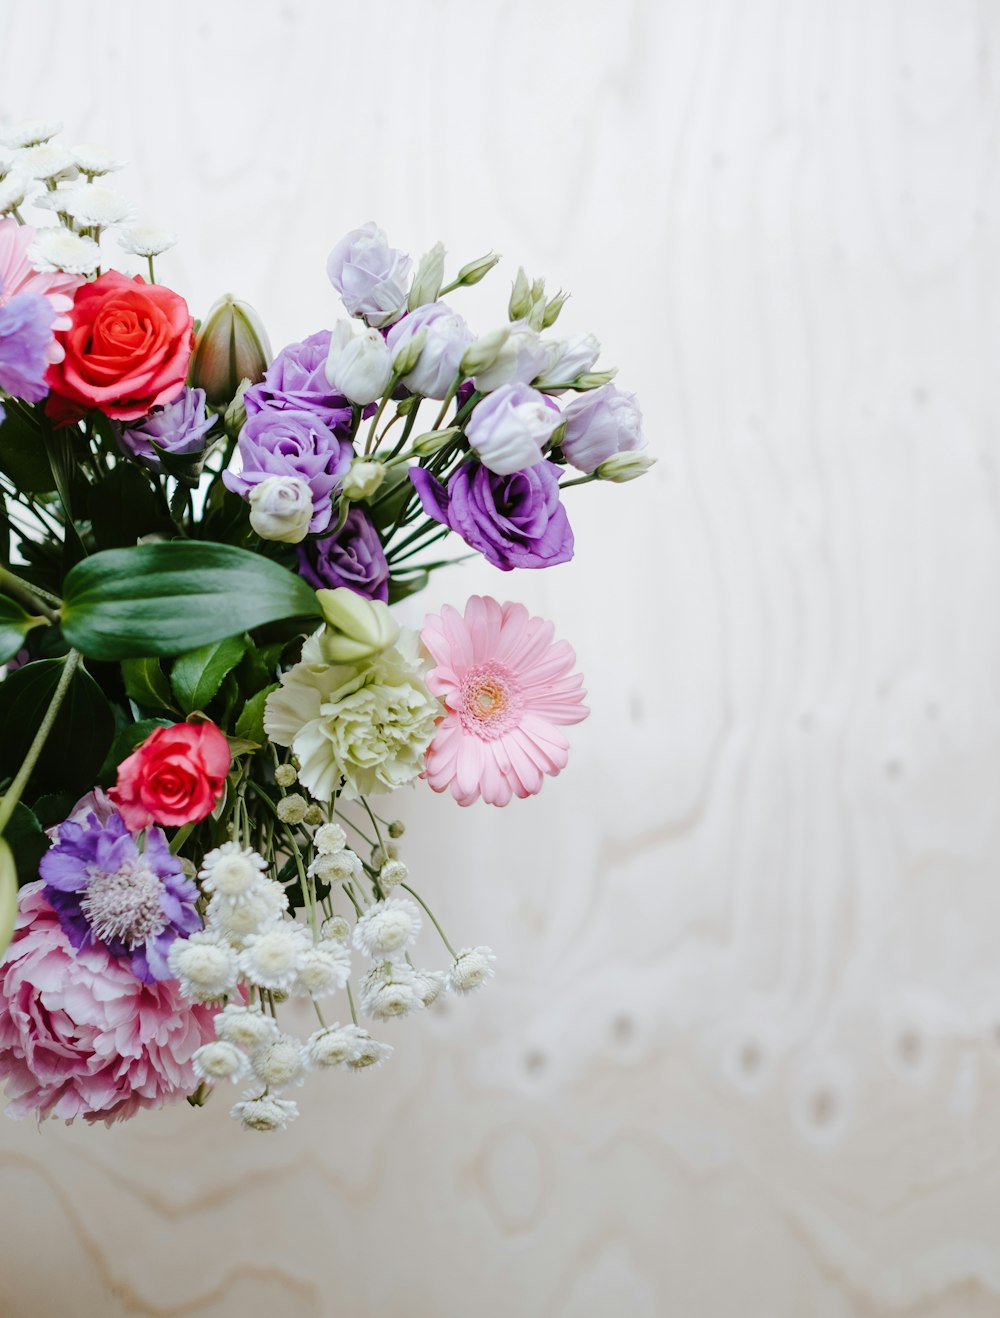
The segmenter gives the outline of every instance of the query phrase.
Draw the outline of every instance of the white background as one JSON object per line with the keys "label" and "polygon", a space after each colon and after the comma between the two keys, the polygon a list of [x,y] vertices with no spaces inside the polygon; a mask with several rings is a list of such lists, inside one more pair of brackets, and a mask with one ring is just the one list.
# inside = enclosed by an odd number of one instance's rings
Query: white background
{"label": "white background", "polygon": [[342,1318],[661,1318],[982,1318],[1000,1313],[1000,479],[997,452],[1000,6],[990,0],[704,0],[356,3],[0,0],[0,118],[56,114],[71,138],[101,141],[132,162],[119,181],[146,216],[183,236],[158,272],[201,314],[226,289],[255,303],[278,345],[330,324],[337,313],[324,256],[342,232],[372,217],[415,256],[441,237],[454,268],[494,246],[506,260],[483,286],[455,297],[480,330],[501,321],[517,264],[574,292],[560,324],[597,332],[623,386],[639,392],[658,468],[640,484],[571,491],[577,559],[548,573],[507,576],[474,564],[441,576],[429,603],[485,591],[546,613],[576,647],[595,711],[573,734],[571,768],[530,802],[464,811],[424,791],[409,799],[404,858],[457,941],[493,944],[499,976],[487,993],[392,1028],[397,1055],[382,1072],[310,1081],[299,1124],[283,1138],[242,1135],[226,1116],[228,1094],[112,1130],[1,1125],[3,1315]]}

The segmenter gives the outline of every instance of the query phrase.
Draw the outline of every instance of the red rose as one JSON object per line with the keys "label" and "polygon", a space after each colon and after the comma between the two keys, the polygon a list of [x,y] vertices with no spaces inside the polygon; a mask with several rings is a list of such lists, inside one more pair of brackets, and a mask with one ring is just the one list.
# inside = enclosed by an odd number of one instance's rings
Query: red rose
{"label": "red rose", "polygon": [[157,728],[119,767],[117,784],[108,793],[130,830],[135,832],[153,823],[174,826],[200,821],[210,813],[223,793],[231,759],[228,742],[217,726],[210,722],[195,724],[183,723],[167,728]]}
{"label": "red rose", "polygon": [[75,294],[69,331],[57,331],[56,338],[65,350],[64,360],[49,367],[46,379],[52,393],[46,410],[58,424],[76,420],[93,408],[122,421],[143,418],[155,405],[169,403],[182,389],[193,344],[193,322],[184,299],[165,286],[146,283],[140,276],[130,279],[116,271],[109,271],[92,282],[82,284]]}

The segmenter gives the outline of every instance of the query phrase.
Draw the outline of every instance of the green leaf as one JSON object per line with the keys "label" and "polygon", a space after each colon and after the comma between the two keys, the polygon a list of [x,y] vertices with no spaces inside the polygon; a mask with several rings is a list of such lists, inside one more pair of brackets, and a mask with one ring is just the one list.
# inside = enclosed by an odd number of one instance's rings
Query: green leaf
{"label": "green leaf", "polygon": [[18,886],[22,886],[39,878],[38,868],[41,857],[48,849],[49,843],[35,814],[20,801],[15,808],[4,832],[4,838],[11,850],[16,868]]}
{"label": "green leaf", "polygon": [[96,779],[100,785],[107,785],[116,781],[118,766],[142,743],[158,728],[174,726],[169,720],[151,718],[137,721],[121,730],[115,738]]}
{"label": "green leaf", "polygon": [[157,658],[143,657],[123,660],[121,665],[126,693],[135,703],[146,708],[172,710],[174,707],[170,689],[165,675]]}
{"label": "green leaf", "polygon": [[149,480],[134,466],[125,462],[120,463],[89,492],[89,507],[95,540],[100,550],[134,545],[141,536],[157,532],[172,533],[174,529],[165,509],[158,500]]}
{"label": "green leaf", "polygon": [[218,691],[225,677],[240,661],[248,646],[248,637],[234,636],[196,648],[179,656],[173,666],[171,673],[171,685],[182,710],[187,714],[197,710],[204,710]]}
{"label": "green leaf", "polygon": [[0,663],[6,663],[23,648],[24,638],[34,624],[31,616],[17,603],[5,596],[0,595]]}
{"label": "green leaf", "polygon": [[63,632],[68,643],[92,658],[111,660],[150,655],[177,654],[287,617],[319,618],[321,613],[314,592],[303,579],[263,556],[227,545],[203,542],[179,541],[103,551],[76,565],[66,577],[63,592]]}
{"label": "green leaf", "polygon": [[64,529],[63,565],[66,570],[85,557],[86,551],[74,518],[85,511],[79,507],[79,496],[85,493],[86,487],[82,480],[74,447],[74,436],[79,447],[80,433],[74,428],[53,429],[47,428],[42,433],[48,459],[65,516]]}
{"label": "green leaf", "polygon": [[[114,715],[100,687],[81,665],[73,675],[64,700],[30,778],[24,797],[59,791],[75,792],[78,796],[92,789],[114,734]],[[64,667],[62,658],[33,662],[8,674],[0,684],[0,778],[14,778],[50,704]]]}
{"label": "green leaf", "polygon": [[392,604],[420,591],[426,586],[429,579],[429,572],[422,570],[413,575],[406,577],[390,577],[388,587],[388,603]]}
{"label": "green leaf", "polygon": [[40,418],[31,423],[18,411],[9,407],[5,420],[0,425],[0,467],[12,480],[17,489],[32,494],[45,493],[55,490],[56,484],[49,462],[43,438],[43,428],[47,430],[47,422]]}
{"label": "green leaf", "polygon": [[248,700],[236,724],[235,730],[237,737],[264,745],[266,740],[263,724],[264,707],[268,696],[279,687],[280,683],[274,683],[258,692]]}

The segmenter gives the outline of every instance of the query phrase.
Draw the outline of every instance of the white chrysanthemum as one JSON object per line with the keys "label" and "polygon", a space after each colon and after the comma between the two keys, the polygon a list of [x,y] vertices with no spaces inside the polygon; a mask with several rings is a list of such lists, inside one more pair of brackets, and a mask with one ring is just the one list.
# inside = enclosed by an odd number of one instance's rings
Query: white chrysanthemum
{"label": "white chrysanthemum", "polygon": [[347,835],[341,825],[335,822],[330,822],[319,828],[314,836],[314,845],[319,853],[336,853],[347,847]]}
{"label": "white chrysanthemum", "polygon": [[357,922],[353,935],[353,944],[357,949],[373,959],[380,960],[390,959],[400,955],[415,942],[422,926],[420,911],[414,903],[406,898],[390,897],[373,905]]}
{"label": "white chrysanthemum", "polygon": [[393,1050],[392,1045],[373,1039],[366,1032],[360,1031],[357,1041],[357,1050],[353,1056],[347,1059],[345,1064],[349,1070],[358,1071],[372,1067],[380,1067],[391,1054]]}
{"label": "white chrysanthemum", "polygon": [[346,1064],[359,1056],[371,1038],[366,1031],[354,1025],[345,1025],[335,1024],[317,1031],[307,1040],[306,1051],[310,1066],[317,1068],[328,1068]]}
{"label": "white chrysanthemum", "polygon": [[265,1086],[279,1089],[301,1084],[304,1078],[307,1058],[302,1044],[291,1035],[280,1034],[277,1038],[254,1053],[251,1063],[254,1074]]}
{"label": "white chrysanthemum", "polygon": [[277,766],[274,775],[276,783],[283,788],[287,788],[292,786],[298,781],[298,775],[293,765],[286,763]]}
{"label": "white chrysanthemum", "polygon": [[81,171],[92,176],[104,175],[124,168],[126,162],[115,158],[107,148],[99,144],[87,143],[77,143],[70,148],[75,162]]}
{"label": "white chrysanthemum", "polygon": [[385,860],[379,871],[379,882],[383,891],[387,891],[405,882],[408,876],[408,867],[401,861],[392,858]]}
{"label": "white chrysanthemum", "polygon": [[304,951],[312,945],[308,930],[290,920],[265,931],[248,937],[246,946],[239,955],[239,968],[248,981],[265,988],[290,991],[297,974],[299,961]]}
{"label": "white chrysanthemum", "polygon": [[406,963],[384,962],[374,965],[361,982],[359,996],[363,1010],[370,1017],[377,1020],[385,1020],[406,1016],[412,1011],[422,1008],[423,1004],[415,991],[412,970]]}
{"label": "white chrysanthemum", "polygon": [[90,226],[107,227],[120,224],[132,218],[134,211],[133,204],[115,190],[99,183],[83,183],[66,190],[65,199],[65,210],[79,223]]}
{"label": "white chrysanthemum", "polygon": [[295,985],[292,991],[297,994],[317,998],[328,996],[344,986],[350,976],[351,964],[350,951],[341,941],[324,940],[307,950],[300,957]]}
{"label": "white chrysanthemum", "polygon": [[205,856],[199,876],[205,890],[236,903],[246,900],[259,889],[262,874],[267,868],[267,862],[257,853],[249,848],[241,848],[237,842],[230,841],[211,851]]}
{"label": "white chrysanthemum", "polygon": [[42,181],[76,176],[76,162],[71,152],[64,146],[54,143],[46,143],[26,148],[18,153],[15,166],[27,177]]}
{"label": "white chrysanthemum", "polygon": [[299,794],[295,793],[287,796],[278,801],[276,810],[279,821],[291,825],[297,825],[303,822],[308,809],[308,802]]}
{"label": "white chrysanthemum", "polygon": [[10,212],[23,204],[34,186],[33,181],[15,171],[4,177],[0,184],[0,215]]}
{"label": "white chrysanthemum", "polygon": [[281,885],[272,880],[261,878],[253,891],[236,902],[216,894],[210,900],[206,914],[206,924],[230,937],[246,938],[252,934],[261,933],[281,922],[288,907],[287,895]]}
{"label": "white chrysanthemum", "polygon": [[30,119],[0,128],[0,143],[15,149],[25,148],[46,142],[62,130],[63,122],[56,120]]}
{"label": "white chrysanthemum", "polygon": [[248,1066],[248,1059],[241,1050],[228,1041],[216,1040],[198,1048],[192,1055],[192,1062],[195,1073],[201,1079],[212,1081],[223,1079],[229,1079],[235,1083],[246,1073]]}
{"label": "white chrysanthemum", "polygon": [[346,848],[337,852],[323,852],[316,856],[310,864],[308,871],[310,877],[314,877],[327,884],[344,883],[360,878],[363,873],[363,867],[359,857],[352,851]]}
{"label": "white chrysanthemum", "polygon": [[324,920],[321,926],[322,938],[345,942],[349,940],[351,933],[351,927],[345,916],[335,915]]}
{"label": "white chrysanthemum", "polygon": [[205,930],[194,933],[188,939],[177,939],[172,943],[168,955],[170,969],[179,981],[182,995],[198,1001],[211,1001],[223,996],[235,987],[238,971],[235,953],[214,931]]}
{"label": "white chrysanthemum", "polygon": [[293,1101],[278,1098],[268,1095],[257,1096],[250,1090],[241,1102],[234,1105],[230,1114],[234,1119],[240,1120],[244,1128],[260,1131],[271,1131],[286,1128],[290,1120],[297,1118],[299,1114],[298,1104]]}
{"label": "white chrysanthemum", "polygon": [[280,1031],[276,1021],[257,1006],[247,1006],[231,1003],[215,1016],[215,1030],[219,1039],[253,1052],[265,1046],[278,1037]]}
{"label": "white chrysanthemum", "polygon": [[63,199],[66,194],[66,189],[57,188],[52,190],[45,190],[32,199],[32,205],[36,208],[56,213],[63,212]]}
{"label": "white chrysanthemum", "polygon": [[448,973],[449,986],[455,993],[467,993],[478,989],[494,976],[492,965],[496,958],[489,947],[480,946],[463,949],[459,952]]}
{"label": "white chrysanthemum", "polygon": [[75,234],[59,225],[38,230],[34,241],[28,249],[28,257],[38,271],[60,271],[71,274],[82,275],[94,274],[101,262],[100,246],[91,238]]}
{"label": "white chrysanthemum", "polygon": [[172,231],[146,226],[133,226],[122,231],[119,237],[119,246],[125,251],[144,258],[155,257],[175,246],[178,238]]}
{"label": "white chrysanthemum", "polygon": [[425,1008],[434,1004],[447,989],[448,985],[447,977],[443,972],[427,970],[415,970],[413,977],[413,989]]}

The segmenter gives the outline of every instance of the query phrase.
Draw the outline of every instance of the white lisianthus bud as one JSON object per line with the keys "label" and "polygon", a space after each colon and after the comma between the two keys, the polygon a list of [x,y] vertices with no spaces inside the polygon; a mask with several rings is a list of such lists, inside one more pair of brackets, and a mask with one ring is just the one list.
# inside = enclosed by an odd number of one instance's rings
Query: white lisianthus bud
{"label": "white lisianthus bud", "polygon": [[415,368],[420,358],[427,337],[425,329],[420,329],[402,346],[396,354],[393,363],[393,371],[400,376],[407,375]]}
{"label": "white lisianthus bud", "polygon": [[377,329],[367,328],[357,322],[337,321],[331,336],[330,345],[325,371],[329,384],[350,401],[364,407],[381,396],[388,385],[392,374],[392,357],[383,337]]}
{"label": "white lisianthus bud", "polygon": [[610,481],[614,483],[624,483],[644,475],[656,462],[655,458],[643,452],[620,452],[611,456],[598,466],[595,473],[598,479]]}
{"label": "white lisianthus bud", "polygon": [[534,465],[542,460],[542,448],[562,419],[558,409],[547,401],[544,395],[522,383],[501,385],[478,404],[467,423],[466,432],[471,446],[482,464],[495,474],[508,475]]}
{"label": "white lisianthus bud", "polygon": [[461,267],[454,283],[464,286],[471,286],[481,281],[485,276],[501,260],[500,256],[491,252],[485,256],[467,264]]}
{"label": "white lisianthus bud", "polygon": [[408,307],[410,311],[423,304],[435,302],[438,297],[443,280],[445,249],[442,243],[438,242],[421,259],[408,298]]}
{"label": "white lisianthus bud", "polygon": [[512,288],[508,309],[509,319],[513,322],[524,320],[528,315],[532,308],[531,286],[523,267],[519,267]]}
{"label": "white lisianthus bud", "polygon": [[468,378],[492,366],[508,338],[510,331],[507,326],[500,329],[488,332],[476,339],[466,351],[461,362],[461,372]]}
{"label": "white lisianthus bud", "polygon": [[560,290],[555,296],[545,303],[542,319],[542,328],[548,328],[555,323],[570,294]]}
{"label": "white lisianthus bud", "polygon": [[582,333],[565,340],[558,340],[549,344],[549,356],[541,375],[535,382],[539,388],[570,384],[580,375],[591,371],[600,354],[600,343],[592,333]]}
{"label": "white lisianthus bud", "polygon": [[251,526],[262,539],[286,543],[298,543],[305,539],[313,513],[312,493],[308,484],[299,478],[275,476],[267,478],[251,489],[249,496]]}
{"label": "white lisianthus bud", "polygon": [[528,384],[543,370],[550,354],[548,346],[542,342],[537,331],[524,323],[518,323],[511,326],[508,337],[490,365],[475,374],[474,385],[479,392],[488,393],[505,384],[521,383]]}
{"label": "white lisianthus bud", "polygon": [[614,380],[618,372],[616,367],[602,372],[585,372],[577,377],[574,382],[574,388],[579,391],[593,390],[600,388]]}
{"label": "white lisianthus bud", "polygon": [[317,590],[317,600],[328,627],[308,640],[303,649],[303,660],[307,663],[354,663],[377,653],[394,644],[399,636],[399,628],[386,605],[380,601],[366,599],[347,587]]}
{"label": "white lisianthus bud", "polygon": [[342,482],[341,493],[344,498],[353,501],[358,501],[371,497],[383,483],[386,469],[381,462],[356,457]]}
{"label": "white lisianthus bud", "polygon": [[445,446],[459,432],[459,428],[451,427],[444,429],[426,432],[413,441],[412,452],[418,456],[425,457],[430,456]]}

